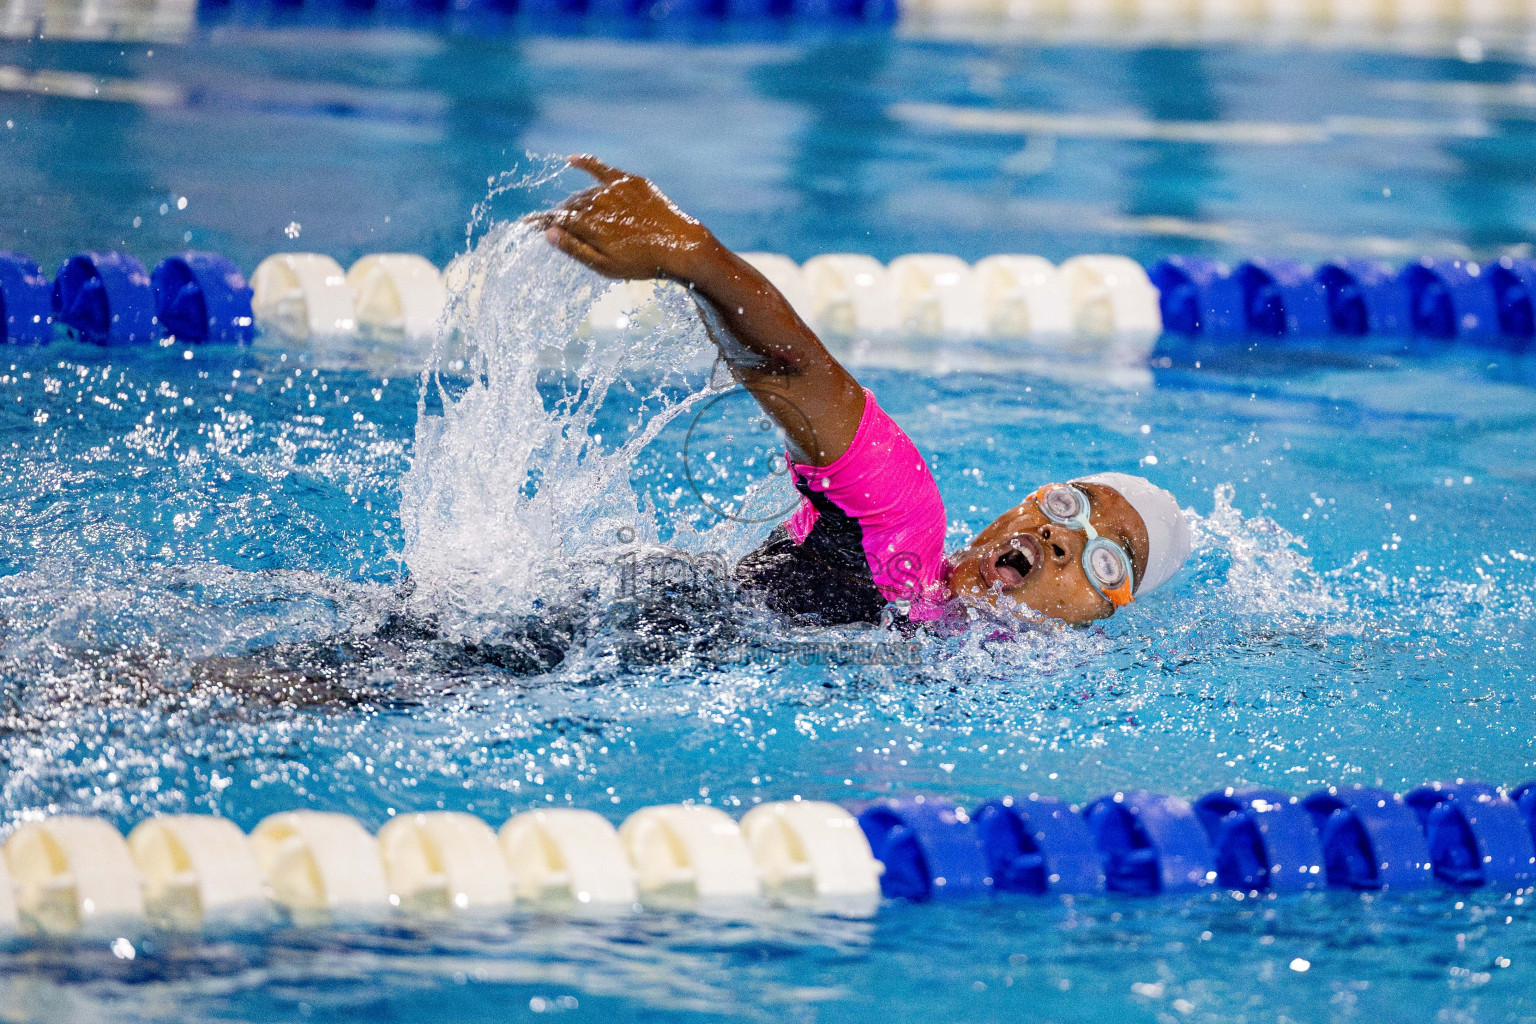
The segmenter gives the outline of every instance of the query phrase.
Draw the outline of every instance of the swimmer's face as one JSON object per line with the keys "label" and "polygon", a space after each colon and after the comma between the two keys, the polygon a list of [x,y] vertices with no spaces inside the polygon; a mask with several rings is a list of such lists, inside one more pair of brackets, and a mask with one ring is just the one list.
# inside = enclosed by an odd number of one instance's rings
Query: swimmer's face
{"label": "swimmer's face", "polygon": [[[951,593],[961,599],[994,602],[1002,594],[1043,614],[1072,623],[1085,623],[1112,615],[1115,607],[1091,585],[1081,561],[1087,538],[1083,532],[1052,522],[1031,498],[987,525],[953,560],[948,583]],[[1122,546],[1130,555],[1136,579],[1140,580],[1145,572],[1148,543],[1145,527],[1137,511],[1115,490],[1100,484],[1076,483],[1092,502],[1090,521],[1100,535]]]}

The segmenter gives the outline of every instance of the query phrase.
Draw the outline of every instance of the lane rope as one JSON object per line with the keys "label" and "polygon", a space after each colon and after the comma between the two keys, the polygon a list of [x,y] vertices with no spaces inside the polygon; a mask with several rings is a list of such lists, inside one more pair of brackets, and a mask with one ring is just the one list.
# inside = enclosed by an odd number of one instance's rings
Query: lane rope
{"label": "lane rope", "polygon": [[1536,887],[1536,780],[1507,791],[1475,781],[1422,785],[1403,795],[1371,786],[1327,787],[1300,797],[1265,788],[1226,788],[1189,800],[1138,790],[1114,792],[1076,806],[1036,794],[1005,796],[969,809],[938,797],[916,795],[849,805],[799,799],[759,804],[737,821],[719,808],[697,804],[648,805],[632,813],[618,828],[595,812],[568,808],[523,811],[495,831],[479,817],[453,811],[393,816],[376,835],[346,814],[301,809],[269,815],[247,837],[230,820],[210,815],[165,815],[143,821],[125,838],[105,819],[63,814],[18,823],[0,851],[0,930],[41,934],[96,934],[139,921],[186,930],[233,920],[251,924],[505,913],[517,908],[557,914],[622,914],[645,908],[732,916],[769,904],[853,917],[873,916],[883,899],[972,900],[1001,894],[1150,896],[1227,890],[1256,895],[1327,889],[1409,892],[1437,886],[1459,892],[1480,889],[1523,895]]}
{"label": "lane rope", "polygon": [[[832,342],[879,339],[1012,345],[1123,366],[1144,364],[1156,355],[1301,343],[1339,349],[1371,339],[1516,351],[1536,349],[1536,259],[1505,257],[1489,263],[1427,258],[1398,267],[1364,259],[1309,266],[1286,260],[1249,259],[1232,266],[1202,257],[1171,256],[1145,269],[1123,255],[1079,255],[1056,265],[1037,256],[1000,253],[971,265],[949,254],[906,254],[887,265],[862,254],[823,254],[799,264],[779,254],[749,253],[744,256],[776,285],[810,324]],[[365,255],[347,269],[321,253],[280,253],[263,260],[249,280],[223,255],[192,251],[168,257],[149,274],[136,258],[119,252],[82,252],[63,261],[53,282],[24,253],[0,252],[0,341],[41,345],[62,334],[112,347],[160,342],[248,343],[260,332],[292,344],[328,344],[362,339],[426,349],[438,328],[451,283],[478,293],[461,259],[442,272],[419,255],[395,253]],[[578,330],[583,335],[612,335],[661,321],[656,289],[676,287],[665,282],[633,281],[615,283],[599,298]]]}

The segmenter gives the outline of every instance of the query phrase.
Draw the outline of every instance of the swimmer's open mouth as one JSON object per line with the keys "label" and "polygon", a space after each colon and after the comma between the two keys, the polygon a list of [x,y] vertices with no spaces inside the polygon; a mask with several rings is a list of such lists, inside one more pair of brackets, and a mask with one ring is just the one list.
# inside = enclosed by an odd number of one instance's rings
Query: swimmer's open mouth
{"label": "swimmer's open mouth", "polygon": [[1010,546],[997,556],[983,563],[984,575],[991,582],[999,582],[1005,591],[1022,585],[1027,577],[1040,562],[1040,552],[1038,544],[1033,538],[1026,535],[1014,538],[1010,542]]}

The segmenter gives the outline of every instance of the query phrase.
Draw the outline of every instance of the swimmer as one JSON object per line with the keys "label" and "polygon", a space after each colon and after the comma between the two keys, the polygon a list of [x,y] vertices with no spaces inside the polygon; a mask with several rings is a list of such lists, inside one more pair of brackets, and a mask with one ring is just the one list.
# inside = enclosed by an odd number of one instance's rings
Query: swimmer
{"label": "swimmer", "polygon": [[713,340],[733,374],[786,434],[792,481],[803,497],[796,511],[732,571],[736,581],[781,615],[828,624],[878,621],[888,603],[913,622],[936,621],[949,606],[1015,604],[1075,625],[1105,618],[1168,581],[1191,551],[1188,526],[1174,496],[1141,477],[1111,471],[1044,485],[981,531],[966,547],[945,558],[946,515],[935,480],[913,443],[832,355],[773,285],[647,181],[585,155],[571,157],[571,165],[592,175],[599,183],[530,218],[554,246],[607,278],[672,280],[690,289]]}

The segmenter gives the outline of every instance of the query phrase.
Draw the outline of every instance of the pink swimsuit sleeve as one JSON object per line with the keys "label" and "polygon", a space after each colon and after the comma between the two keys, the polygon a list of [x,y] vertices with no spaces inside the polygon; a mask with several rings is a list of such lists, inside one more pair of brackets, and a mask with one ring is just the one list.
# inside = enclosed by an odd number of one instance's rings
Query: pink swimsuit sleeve
{"label": "pink swimsuit sleeve", "polygon": [[[887,601],[906,603],[911,620],[926,621],[940,617],[943,599],[942,576],[946,513],[933,475],[910,439],[878,405],[873,395],[865,389],[865,408],[854,438],[846,452],[826,468],[789,462],[794,478],[812,490],[820,492],[861,525],[863,550],[876,588]],[[820,516],[812,501],[805,498],[784,527],[796,544],[804,543]]]}

